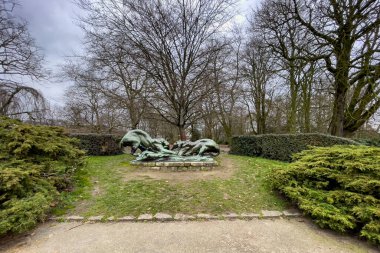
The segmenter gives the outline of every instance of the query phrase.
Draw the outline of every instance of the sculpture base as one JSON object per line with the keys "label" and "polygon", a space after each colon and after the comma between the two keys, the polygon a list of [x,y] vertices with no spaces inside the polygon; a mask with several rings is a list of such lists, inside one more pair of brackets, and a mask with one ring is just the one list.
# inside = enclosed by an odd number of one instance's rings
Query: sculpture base
{"label": "sculpture base", "polygon": [[150,162],[132,161],[131,164],[140,167],[147,169],[159,171],[207,171],[215,169],[218,165],[219,164],[215,161],[209,161],[187,162]]}

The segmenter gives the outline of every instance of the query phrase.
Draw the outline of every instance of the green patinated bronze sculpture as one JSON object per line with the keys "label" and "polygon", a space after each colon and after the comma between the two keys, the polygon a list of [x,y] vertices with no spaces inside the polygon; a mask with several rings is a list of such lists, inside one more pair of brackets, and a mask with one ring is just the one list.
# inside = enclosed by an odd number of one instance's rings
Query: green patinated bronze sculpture
{"label": "green patinated bronze sculpture", "polygon": [[120,142],[121,147],[125,147],[130,146],[131,148],[131,154],[135,154],[135,153],[139,148],[142,152],[146,150],[147,150],[152,152],[164,154],[176,154],[175,152],[168,149],[169,146],[167,141],[162,138],[156,139],[151,138],[149,134],[142,130],[136,129],[137,130],[132,130],[127,133],[122,139]]}
{"label": "green patinated bronze sculpture", "polygon": [[169,144],[165,139],[161,138],[154,139],[148,134],[145,131],[136,129],[130,131],[124,136],[120,142],[121,147],[131,146],[131,154],[135,155],[137,150],[140,149],[141,153],[136,157],[136,161],[171,161],[175,162],[182,161],[213,161],[212,157],[220,154],[220,150],[218,144],[214,141],[210,139],[201,139],[193,142],[189,141],[177,141],[173,146],[172,150],[169,149]]}
{"label": "green patinated bronze sculpture", "polygon": [[220,151],[219,147],[217,143],[211,139],[201,139],[193,142],[191,141],[178,141],[173,145],[173,149],[175,152],[176,150],[178,155],[183,156],[191,156],[195,155],[204,156],[204,155],[215,156],[219,155]]}

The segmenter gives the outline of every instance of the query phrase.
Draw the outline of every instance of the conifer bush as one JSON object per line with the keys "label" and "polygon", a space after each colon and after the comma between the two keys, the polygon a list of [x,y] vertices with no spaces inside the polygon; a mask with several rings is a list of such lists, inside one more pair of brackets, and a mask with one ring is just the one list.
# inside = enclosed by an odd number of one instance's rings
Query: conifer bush
{"label": "conifer bush", "polygon": [[83,165],[84,152],[76,147],[77,140],[67,137],[64,133],[63,129],[55,127],[39,126],[34,126],[23,123],[19,121],[6,118],[0,118],[0,229],[0,235],[12,232],[22,232],[32,227],[39,221],[43,220],[47,213],[54,204],[60,191],[62,191],[70,188],[72,174]]}
{"label": "conifer bush", "polygon": [[316,147],[294,155],[295,162],[283,169],[277,170],[272,174],[274,187],[284,194],[302,210],[313,218],[317,224],[323,227],[327,227],[340,232],[358,231],[361,236],[380,245],[380,148],[361,146],[334,146],[332,147]]}

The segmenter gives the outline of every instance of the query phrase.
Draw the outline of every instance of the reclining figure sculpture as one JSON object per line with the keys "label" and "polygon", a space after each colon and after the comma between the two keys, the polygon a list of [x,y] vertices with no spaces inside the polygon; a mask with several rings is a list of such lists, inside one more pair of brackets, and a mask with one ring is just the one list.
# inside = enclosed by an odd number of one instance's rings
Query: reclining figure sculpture
{"label": "reclining figure sculpture", "polygon": [[211,139],[201,139],[193,142],[191,141],[177,141],[173,146],[172,150],[177,151],[177,154],[181,156],[188,156],[197,155],[201,156],[206,155],[215,156],[219,155],[220,151],[218,144],[213,140]]}
{"label": "reclining figure sculpture", "polygon": [[121,139],[120,144],[121,147],[125,147],[130,146],[131,148],[131,154],[135,154],[135,153],[139,148],[142,152],[148,150],[148,151],[157,152],[164,154],[177,154],[173,151],[171,151],[167,148],[169,148],[169,144],[165,139],[161,138],[155,139],[151,138],[149,134],[142,130],[136,129],[130,131]]}
{"label": "reclining figure sculpture", "polygon": [[172,150],[169,149],[169,144],[165,139],[161,138],[154,139],[143,130],[136,129],[130,131],[124,136],[120,142],[121,147],[131,146],[131,154],[135,154],[138,149],[140,149],[142,153],[137,156],[136,161],[203,161],[213,159],[209,156],[214,156],[219,155],[220,151],[218,144],[214,141],[210,139],[201,139],[193,142],[189,141],[177,141],[173,146]]}

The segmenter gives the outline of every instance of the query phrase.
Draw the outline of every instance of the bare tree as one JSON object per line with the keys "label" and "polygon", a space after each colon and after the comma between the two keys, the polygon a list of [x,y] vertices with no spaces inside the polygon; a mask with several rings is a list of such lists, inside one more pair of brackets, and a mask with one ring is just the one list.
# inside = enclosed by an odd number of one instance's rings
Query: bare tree
{"label": "bare tree", "polygon": [[277,58],[273,63],[277,69],[284,73],[283,77],[288,85],[290,101],[289,106],[287,123],[289,132],[293,133],[297,131],[297,116],[303,82],[307,80],[303,75],[305,73],[304,68],[308,69],[308,61],[298,58],[304,48],[309,46],[311,37],[305,30],[296,20],[292,19],[292,15],[283,5],[281,0],[270,0],[263,2],[259,9],[253,13],[253,17],[250,21],[250,29],[254,36],[260,37],[262,41],[271,51],[273,56]]}
{"label": "bare tree", "polygon": [[243,58],[244,64],[243,72],[246,83],[244,100],[247,107],[251,123],[256,122],[256,127],[252,126],[257,134],[262,134],[266,133],[267,118],[271,107],[274,90],[274,86],[269,84],[276,72],[274,65],[273,59],[271,56],[272,52],[260,39],[252,38],[247,44],[245,49],[245,53]]}
{"label": "bare tree", "polygon": [[333,99],[331,88],[331,79],[329,75],[319,75],[314,81],[312,92],[311,105],[311,130],[317,132],[328,133],[328,130],[332,115]]}
{"label": "bare tree", "polygon": [[310,0],[299,1],[293,0],[289,1],[282,1],[282,7],[288,9],[294,19],[313,36],[312,44],[323,50],[306,50],[303,58],[312,59],[323,59],[327,69],[333,77],[334,103],[330,130],[331,134],[341,136],[349,136],[367,121],[380,107],[380,101],[379,97],[380,91],[380,39],[379,35],[380,23],[380,2],[376,0],[343,0],[339,1],[331,0],[316,1]]}
{"label": "bare tree", "polygon": [[88,16],[82,19],[82,25],[88,33],[99,34],[95,31],[112,31],[108,34],[116,39],[121,36],[131,47],[131,53],[136,65],[147,73],[154,83],[156,92],[152,96],[151,104],[164,120],[178,127],[181,139],[185,139],[185,129],[199,114],[196,107],[208,92],[204,87],[207,69],[219,48],[211,47],[213,37],[231,17],[230,5],[234,2],[230,0],[160,0],[148,1],[126,0],[99,0],[95,1],[79,0],[78,5],[88,12]]}
{"label": "bare tree", "polygon": [[100,93],[94,86],[88,85],[84,85],[82,86],[77,83],[68,89],[65,94],[67,98],[61,114],[67,125],[69,127],[76,131],[89,131],[97,133],[112,133],[116,131],[124,129],[127,113],[119,104]]}
{"label": "bare tree", "polygon": [[237,117],[236,112],[242,92],[241,85],[241,69],[242,43],[243,43],[241,34],[237,31],[231,35],[235,38],[227,38],[214,43],[219,43],[222,45],[217,47],[221,48],[221,49],[214,59],[211,65],[209,77],[212,91],[208,96],[216,117],[223,129],[225,137],[225,141],[229,143],[237,127],[238,122],[236,122]]}
{"label": "bare tree", "polygon": [[21,77],[25,76],[29,78],[39,79],[45,75],[41,64],[43,59],[28,31],[26,22],[22,21],[13,15],[13,11],[16,6],[16,1],[12,0],[1,0],[0,3],[0,115],[5,115],[12,116],[26,114],[30,116],[34,113],[39,112],[44,106],[44,100],[41,94],[35,89],[20,82]]}
{"label": "bare tree", "polygon": [[91,64],[91,68],[99,73],[99,77],[103,80],[97,88],[116,103],[128,110],[130,124],[129,128],[133,129],[137,128],[147,107],[147,93],[152,91],[151,90],[146,72],[140,68],[135,64],[129,51],[128,43],[121,37],[114,38],[106,35],[99,37],[88,36],[87,42],[88,46],[86,59]]}
{"label": "bare tree", "polygon": [[111,38],[111,36],[104,35],[100,37],[94,37],[88,34],[86,41],[86,55],[73,57],[77,62],[71,60],[66,63],[62,70],[63,78],[71,80],[75,82],[80,86],[91,86],[91,89],[101,93],[120,107],[128,111],[129,118],[127,128],[134,129],[138,127],[147,106],[147,95],[149,87],[149,81],[146,73],[135,65],[126,45],[122,40],[116,41]]}

